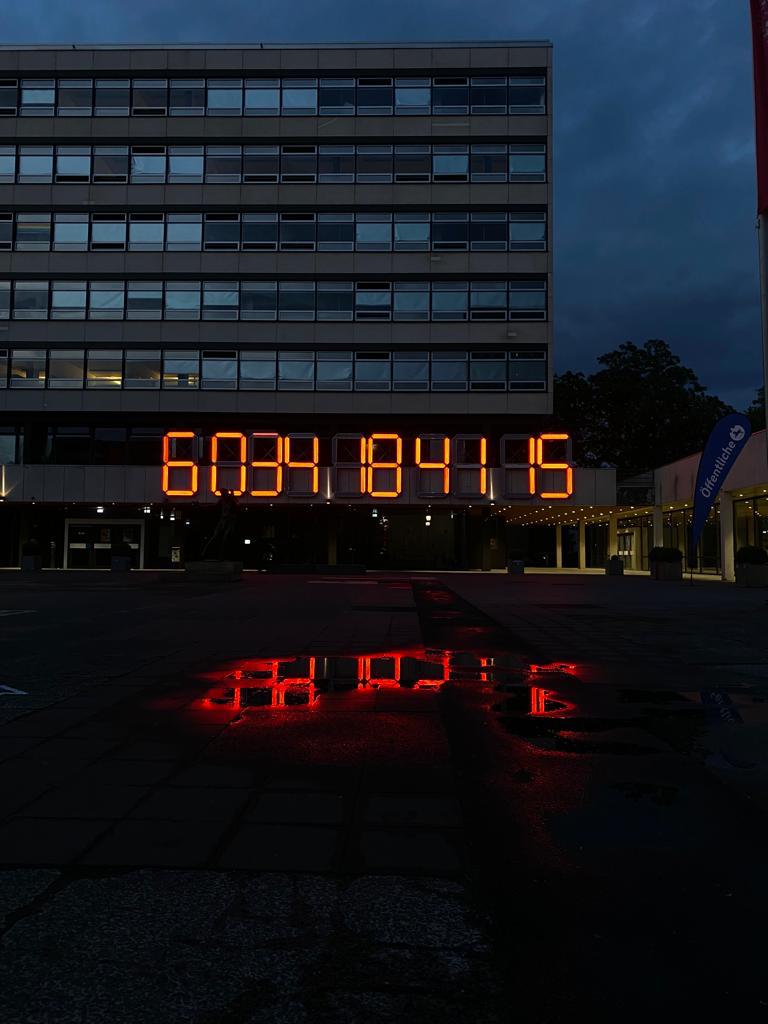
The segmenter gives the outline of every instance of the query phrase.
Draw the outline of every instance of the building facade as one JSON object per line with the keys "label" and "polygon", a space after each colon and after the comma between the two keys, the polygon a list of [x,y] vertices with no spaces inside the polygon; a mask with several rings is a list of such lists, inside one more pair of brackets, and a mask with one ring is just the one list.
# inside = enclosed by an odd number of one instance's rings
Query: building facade
{"label": "building facade", "polygon": [[243,559],[251,567],[310,562],[419,567],[494,567],[511,555],[502,506],[611,503],[611,476],[571,469],[568,439],[548,433],[552,401],[552,185],[551,48],[546,42],[425,46],[51,47],[0,48],[0,565],[17,566],[22,550],[38,549],[45,566],[106,567],[118,546],[140,567],[175,567],[200,554],[214,529],[223,492],[235,495]]}

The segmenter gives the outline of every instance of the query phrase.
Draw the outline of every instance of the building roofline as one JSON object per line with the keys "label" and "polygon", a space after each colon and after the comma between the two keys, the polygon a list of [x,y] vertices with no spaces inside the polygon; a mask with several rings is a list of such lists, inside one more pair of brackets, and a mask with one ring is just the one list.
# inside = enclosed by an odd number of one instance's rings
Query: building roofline
{"label": "building roofline", "polygon": [[305,43],[245,43],[241,44],[175,43],[36,43],[0,44],[0,51],[27,50],[177,50],[266,50],[299,49],[321,50],[334,49],[368,49],[477,48],[496,48],[553,47],[550,40],[504,40],[428,41],[394,42],[390,41],[374,42]]}

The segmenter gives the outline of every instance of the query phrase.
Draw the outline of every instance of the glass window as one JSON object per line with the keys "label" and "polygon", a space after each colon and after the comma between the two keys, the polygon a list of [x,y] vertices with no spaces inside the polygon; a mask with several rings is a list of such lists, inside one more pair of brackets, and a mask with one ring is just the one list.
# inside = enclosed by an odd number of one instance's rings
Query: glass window
{"label": "glass window", "polygon": [[46,379],[46,350],[13,350],[12,357],[10,383],[11,388],[44,388]]}
{"label": "glass window", "polygon": [[93,214],[91,228],[91,248],[95,250],[124,250],[126,246],[126,215],[98,214]]}
{"label": "glass window", "polygon": [[319,110],[320,114],[340,116],[355,115],[355,79],[320,79]]}
{"label": "glass window", "polygon": [[84,352],[81,348],[77,350],[51,350],[49,354],[49,364],[48,387],[60,389],[82,389],[84,377]]}
{"label": "glass window", "polygon": [[466,320],[468,312],[468,289],[467,282],[459,281],[434,281],[432,287],[432,319],[436,321],[443,321]]}
{"label": "glass window", "polygon": [[216,183],[236,183],[240,181],[241,175],[241,148],[234,146],[206,146],[205,182]]}
{"label": "glass window", "polygon": [[436,182],[443,181],[467,181],[469,177],[469,155],[467,146],[437,145],[433,147],[433,178]]}
{"label": "glass window", "polygon": [[352,282],[344,281],[318,281],[317,286],[317,319],[324,321],[349,321],[353,320],[354,304],[354,291]]}
{"label": "glass window", "polygon": [[547,245],[546,234],[546,215],[542,213],[524,213],[510,212],[509,217],[509,250],[545,250]]}
{"label": "glass window", "polygon": [[392,79],[386,78],[358,78],[357,111],[358,115],[387,115],[392,114],[394,96]]}
{"label": "glass window", "polygon": [[315,182],[317,173],[317,151],[315,146],[283,146],[281,156],[281,180],[285,182]]}
{"label": "glass window", "polygon": [[455,77],[439,77],[434,79],[432,92],[433,114],[465,114],[469,112],[469,83],[467,78]]}
{"label": "glass window", "polygon": [[514,77],[510,79],[509,90],[509,114],[524,113],[545,113],[545,79],[543,75],[534,77]]}
{"label": "glass window", "polygon": [[0,146],[0,182],[7,183],[12,183],[15,181],[16,159],[16,151],[14,146]]}
{"label": "glass window", "polygon": [[164,223],[162,214],[131,214],[129,224],[129,249],[136,251],[162,251],[164,246]]}
{"label": "glass window", "polygon": [[273,251],[277,249],[278,239],[278,214],[267,213],[269,214],[243,214],[242,229],[242,245],[244,250],[252,250]]}
{"label": "glass window", "polygon": [[248,182],[277,182],[279,177],[280,159],[280,151],[278,146],[246,146],[243,151],[243,181]]}
{"label": "glass window", "polygon": [[201,146],[186,147],[176,146],[170,146],[168,152],[168,182],[173,183],[198,183],[203,181],[204,175],[204,152]]}
{"label": "glass window", "polygon": [[204,250],[219,250],[238,251],[240,243],[240,219],[238,214],[204,214]]}
{"label": "glass window", "polygon": [[205,81],[201,79],[172,79],[170,83],[170,116],[200,116],[205,114]]}
{"label": "glass window", "polygon": [[[14,464],[17,460],[17,432],[15,427],[0,427],[0,464]],[[7,350],[0,350],[0,388],[6,388],[8,363],[7,354]]]}
{"label": "glass window", "polygon": [[208,79],[207,110],[208,115],[227,116],[240,116],[242,112],[242,105],[243,101],[241,80]]}
{"label": "glass window", "polygon": [[357,146],[357,181],[362,183],[391,182],[393,170],[393,146],[364,146]]}
{"label": "glass window", "polygon": [[125,293],[124,281],[104,281],[98,280],[90,282],[89,297],[89,319],[106,319],[113,320],[122,319],[124,315]]}
{"label": "glass window", "polygon": [[[125,460],[127,465],[148,466],[156,464],[158,458],[158,454],[162,449],[162,441],[163,431],[158,427],[131,427],[125,449]],[[146,356],[156,358],[157,376],[155,387],[159,385],[160,359],[160,352],[147,352]],[[125,388],[131,386],[128,379],[129,369],[129,353],[126,351],[126,375],[124,383]],[[140,357],[141,353],[133,353]]]}
{"label": "glass window", "polygon": [[311,281],[282,281],[278,283],[279,293],[279,320],[315,320],[315,284]]}
{"label": "glass window", "polygon": [[93,433],[93,463],[104,465],[124,465],[126,460],[126,449],[128,434],[128,429],[120,427],[95,427]]}
{"label": "glass window", "polygon": [[93,182],[127,182],[129,171],[129,151],[127,146],[95,146],[93,150]]}
{"label": "glass window", "polygon": [[280,215],[280,249],[288,251],[314,251],[316,242],[316,220],[314,214],[304,213],[285,213]]}
{"label": "glass window", "polygon": [[131,169],[130,178],[132,183],[161,183],[165,182],[166,166],[165,147],[135,147],[131,148]]}
{"label": "glass window", "polygon": [[351,145],[345,146],[320,146],[318,156],[318,180],[322,182],[353,182],[355,178],[355,147]]}
{"label": "glass window", "polygon": [[164,318],[170,320],[200,320],[200,281],[167,281],[165,289],[165,309]]}
{"label": "glass window", "polygon": [[17,111],[18,93],[18,85],[17,80],[11,79],[4,79],[0,81],[0,112],[3,116],[16,115]]}
{"label": "glass window", "polygon": [[275,390],[276,361],[274,351],[240,351],[240,388],[244,390]]}
{"label": "glass window", "polygon": [[508,145],[485,145],[477,144],[471,146],[471,155],[470,162],[471,180],[479,182],[486,181],[506,182],[508,178]]}
{"label": "glass window", "polygon": [[202,247],[202,214],[168,214],[166,229],[166,247],[168,251],[200,251]]}
{"label": "glass window", "polygon": [[96,80],[95,97],[95,113],[99,116],[125,116],[129,115],[130,91],[130,80],[119,80],[103,79]]}
{"label": "glass window", "polygon": [[432,352],[431,367],[432,390],[440,390],[447,391],[467,389],[467,352],[454,352],[448,350]]}
{"label": "glass window", "polygon": [[200,353],[196,351],[165,351],[163,358],[163,375],[162,384],[163,388],[186,389],[199,389],[199,371]]}
{"label": "glass window", "polygon": [[279,114],[280,108],[280,82],[276,79],[254,79],[245,81],[245,114],[253,116],[275,116]]}
{"label": "glass window", "polygon": [[54,223],[54,250],[61,251],[84,251],[88,249],[88,241],[89,227],[88,214],[65,214],[55,214]]}
{"label": "glass window", "polygon": [[14,287],[14,319],[43,320],[48,319],[49,282],[45,281],[16,281]]}
{"label": "glass window", "polygon": [[416,320],[425,321],[429,320],[430,298],[429,282],[397,281],[395,285],[394,300],[394,320]]}
{"label": "glass window", "polygon": [[318,92],[316,79],[284,79],[282,85],[282,115],[313,115],[317,113]]}
{"label": "glass window", "polygon": [[18,179],[19,183],[46,183],[52,181],[53,165],[53,148],[49,146],[20,146],[19,151],[19,158]]}
{"label": "glass window", "polygon": [[468,213],[434,213],[432,220],[432,248],[437,251],[450,250],[468,250]]}
{"label": "glass window", "polygon": [[85,319],[87,288],[86,281],[54,281],[52,283],[51,302],[51,319],[57,320],[66,319]]}
{"label": "glass window", "polygon": [[142,350],[128,349],[125,353],[125,366],[124,387],[130,389],[156,389],[160,387],[161,367],[159,350]]}
{"label": "glass window", "polygon": [[506,251],[508,242],[507,235],[508,229],[506,213],[492,213],[475,213],[471,215],[470,232],[471,250],[476,251]]}
{"label": "glass window", "polygon": [[355,318],[359,320],[391,320],[391,285],[387,282],[358,282],[356,286],[355,303]]}
{"label": "glass window", "polygon": [[134,79],[133,84],[133,114],[140,114],[165,115],[167,111],[168,98],[167,85],[167,80],[159,79]]}
{"label": "glass window", "polygon": [[526,350],[514,350],[509,353],[508,373],[510,390],[544,390],[546,386],[546,354],[544,350]]}
{"label": "glass window", "polygon": [[297,352],[283,351],[278,354],[278,389],[285,390],[313,390],[314,384],[314,352]]}
{"label": "glass window", "polygon": [[427,352],[416,351],[394,352],[393,375],[393,384],[394,390],[403,391],[425,391],[429,389],[429,356]]}
{"label": "glass window", "polygon": [[319,251],[353,251],[355,235],[355,219],[354,214],[348,213],[318,213],[317,234],[318,241],[317,246]]}
{"label": "glass window", "polygon": [[203,352],[202,359],[202,389],[237,389],[237,354],[233,352]]}
{"label": "glass window", "polygon": [[361,251],[390,251],[392,247],[392,219],[390,214],[358,213],[356,217],[356,250]]}
{"label": "glass window", "polygon": [[430,247],[430,218],[428,213],[408,213],[400,212],[394,214],[394,251],[427,251]]}
{"label": "glass window", "polygon": [[395,113],[399,115],[430,114],[431,95],[430,79],[397,79],[395,83]]}
{"label": "glass window", "polygon": [[507,78],[485,78],[477,77],[471,79],[470,97],[471,101],[471,114],[507,114]]}
{"label": "glass window", "polygon": [[509,314],[511,320],[546,320],[546,282],[542,280],[533,280],[529,281],[509,281]]}
{"label": "glass window", "polygon": [[[0,214],[0,250],[7,251],[13,249],[14,225],[14,221],[13,214],[8,213],[6,214]],[[17,217],[23,217],[26,215],[17,215]],[[17,240],[17,248],[20,247]]]}
{"label": "glass window", "polygon": [[506,390],[506,355],[502,352],[472,352],[470,366],[470,390]]}
{"label": "glass window", "polygon": [[241,320],[277,320],[277,284],[273,281],[242,281],[241,286]]}
{"label": "glass window", "polygon": [[122,384],[122,350],[90,350],[88,353],[86,387],[91,388],[109,389],[120,388]]}
{"label": "glass window", "polygon": [[364,390],[389,391],[391,387],[391,362],[389,353],[357,352],[355,360],[355,390]]}
{"label": "glass window", "polygon": [[353,384],[353,366],[352,353],[347,351],[327,351],[317,353],[316,376],[317,381],[316,386],[317,390],[336,391],[351,391]]}
{"label": "glass window", "polygon": [[158,320],[162,319],[163,301],[163,287],[161,281],[128,281],[127,286],[127,299],[126,314],[128,319],[137,320]]}
{"label": "glass window", "polygon": [[51,246],[51,214],[17,214],[16,221],[16,249],[22,251],[49,251]]}
{"label": "glass window", "polygon": [[203,320],[237,320],[239,309],[238,281],[204,281],[203,286]]}
{"label": "glass window", "polygon": [[396,182],[429,182],[431,178],[432,163],[431,158],[431,147],[427,145],[399,145],[394,147],[394,177]]}
{"label": "glass window", "polygon": [[471,285],[470,306],[472,320],[506,320],[507,310],[507,286],[505,281],[473,281]]}
{"label": "glass window", "polygon": [[11,285],[11,281],[0,281],[0,320],[4,320],[9,319],[10,313],[10,305]]}
{"label": "glass window", "polygon": [[36,80],[27,79],[21,81],[21,113],[25,115],[42,116],[52,116],[55,111],[55,81],[50,79]]}
{"label": "glass window", "polygon": [[55,182],[86,182],[90,181],[91,164],[90,147],[68,147],[58,146],[56,152]]}
{"label": "glass window", "polygon": [[509,175],[511,180],[526,181],[544,181],[546,177],[546,149],[544,144],[510,144],[509,149]]}
{"label": "glass window", "polygon": [[59,116],[92,116],[92,106],[93,82],[89,79],[80,80],[76,79],[60,79],[58,83],[58,105],[57,112]]}
{"label": "glass window", "polygon": [[91,464],[91,427],[77,426],[59,426],[48,429],[49,453],[46,460],[56,464]]}

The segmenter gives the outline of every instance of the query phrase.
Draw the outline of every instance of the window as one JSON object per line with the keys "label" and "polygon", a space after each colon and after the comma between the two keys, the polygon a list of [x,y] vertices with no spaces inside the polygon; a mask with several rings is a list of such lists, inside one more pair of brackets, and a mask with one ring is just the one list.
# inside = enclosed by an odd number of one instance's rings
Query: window
{"label": "window", "polygon": [[326,351],[317,353],[316,373],[317,377],[316,389],[326,391],[351,391],[353,386],[353,366],[352,351]]}
{"label": "window", "polygon": [[432,111],[434,115],[465,114],[469,112],[469,83],[467,78],[449,77],[434,78],[432,93]]}
{"label": "window", "polygon": [[317,232],[317,248],[321,251],[350,251],[354,250],[355,234],[355,216],[351,213],[322,213],[318,215]]}
{"label": "window", "polygon": [[84,426],[60,426],[48,429],[48,449],[46,461],[56,464],[91,464],[91,428]]}
{"label": "window", "polygon": [[244,214],[242,220],[242,244],[243,250],[252,251],[276,251],[278,243],[278,214]]}
{"label": "window", "polygon": [[221,116],[240,116],[242,112],[242,80],[208,79],[207,114]]}
{"label": "window", "polygon": [[[18,444],[17,429],[14,427],[0,427],[0,464],[13,464],[17,462],[18,456]],[[7,375],[7,356],[5,352],[0,349],[0,387],[5,388]]]}
{"label": "window", "polygon": [[393,104],[394,96],[392,78],[358,78],[357,111],[358,115],[389,115],[393,113]]}
{"label": "window", "polygon": [[47,281],[16,281],[14,288],[14,319],[39,320],[47,319],[48,313],[49,290]]}
{"label": "window", "polygon": [[468,222],[469,218],[467,213],[434,213],[432,217],[432,248],[436,251],[445,251],[449,250],[464,251],[468,250]]}
{"label": "window", "polygon": [[52,181],[53,165],[53,149],[49,146],[40,147],[30,146],[20,146],[19,151],[19,158],[18,179],[19,183],[46,183]]}
{"label": "window", "polygon": [[281,181],[286,182],[315,182],[317,173],[317,151],[315,146],[283,146],[282,150],[281,163]]}
{"label": "window", "polygon": [[119,80],[104,79],[95,81],[95,112],[97,116],[125,116],[129,115],[130,91],[130,80]]}
{"label": "window", "polygon": [[209,352],[203,351],[202,356],[202,389],[232,390],[237,388],[237,352]]}
{"label": "window", "polygon": [[204,226],[203,249],[208,250],[219,250],[238,251],[240,243],[240,219],[238,214],[204,214]]}
{"label": "window", "polygon": [[392,251],[392,214],[368,213],[357,213],[356,218],[356,250],[361,251]]}
{"label": "window", "polygon": [[470,225],[470,244],[472,251],[506,251],[508,243],[507,234],[508,229],[507,220],[507,215],[503,213],[487,212],[489,213],[472,213]]}
{"label": "window", "polygon": [[391,320],[391,284],[387,282],[357,282],[355,296],[355,320]]}
{"label": "window", "polygon": [[128,181],[130,163],[128,146],[94,146],[93,151],[93,182],[109,182],[122,183]]}
{"label": "window", "polygon": [[70,320],[77,319],[84,319],[86,310],[87,283],[83,281],[52,281],[50,319],[66,319]]}
{"label": "window", "polygon": [[378,391],[391,391],[391,356],[389,352],[357,352],[355,358],[355,380],[354,384],[355,390]]}
{"label": "window", "polygon": [[425,391],[429,389],[429,354],[422,351],[409,350],[394,353],[393,374],[393,388],[397,391]]}
{"label": "window", "polygon": [[241,319],[253,321],[259,320],[272,321],[277,319],[277,284],[273,281],[243,281],[241,285],[241,302],[240,313]]}
{"label": "window", "polygon": [[470,171],[472,181],[483,182],[505,182],[508,178],[508,145],[482,145],[478,144],[471,147]]}
{"label": "window", "polygon": [[14,146],[0,146],[0,182],[7,183],[14,183],[16,175],[15,173],[16,167],[16,151]]}
{"label": "window", "polygon": [[122,350],[89,350],[87,361],[87,373],[86,384],[87,388],[109,389],[120,388],[122,384]]}
{"label": "window", "polygon": [[11,281],[0,281],[0,320],[4,320],[9,319],[10,313]]}
{"label": "window", "polygon": [[109,214],[94,214],[92,215],[91,232],[91,249],[96,250],[114,250],[121,251],[126,248],[126,231],[127,227],[125,215]]}
{"label": "window", "polygon": [[160,385],[161,367],[159,350],[138,350],[128,349],[125,353],[125,366],[124,387],[128,389],[157,389]]}
{"label": "window", "polygon": [[59,389],[82,389],[84,376],[84,352],[81,348],[76,350],[52,350],[49,355],[48,387]]}
{"label": "window", "polygon": [[444,181],[467,181],[469,177],[469,154],[467,146],[453,145],[434,145],[433,150],[433,178],[435,182]]}
{"label": "window", "polygon": [[61,213],[54,216],[54,251],[86,251],[88,247],[89,221],[88,214],[67,214]]}
{"label": "window", "polygon": [[282,85],[282,115],[313,115],[317,113],[318,93],[316,79],[284,79]]}
{"label": "window", "polygon": [[338,116],[355,115],[355,79],[342,79],[320,79],[319,109],[320,115],[333,115]]}
{"label": "window", "polygon": [[354,311],[354,287],[352,282],[340,281],[318,281],[317,285],[316,306],[317,311],[316,315],[319,321],[352,321]]}
{"label": "window", "polygon": [[203,286],[203,320],[238,320],[238,281],[204,281]]}
{"label": "window", "polygon": [[546,282],[542,280],[533,280],[531,281],[509,281],[509,317],[513,320],[546,320]]}
{"label": "window", "polygon": [[278,283],[279,295],[279,320],[315,320],[315,283],[310,281],[282,281]]}
{"label": "window", "polygon": [[18,84],[17,80],[11,79],[0,79],[0,116],[14,116],[17,114],[18,92]]}
{"label": "window", "polygon": [[246,390],[275,390],[276,359],[274,351],[240,351],[240,388]]}
{"label": "window", "polygon": [[533,77],[516,77],[510,79],[509,92],[509,114],[528,113],[545,113],[545,79],[543,75]]}
{"label": "window", "polygon": [[546,350],[526,349],[510,350],[508,368],[509,390],[546,390],[547,378]]}
{"label": "window", "polygon": [[241,175],[241,152],[240,147],[208,146],[206,150],[205,177],[206,182],[215,183],[236,183],[240,181]]}
{"label": "window", "polygon": [[56,152],[56,164],[54,180],[58,182],[78,182],[83,183],[90,181],[91,165],[90,147],[70,147],[58,146]]}
{"label": "window", "polygon": [[427,145],[399,145],[394,147],[394,181],[399,182],[430,182],[432,166],[431,159],[431,147]]}
{"label": "window", "polygon": [[170,146],[168,152],[168,183],[201,183],[204,178],[204,148],[200,146],[185,147],[181,146]]}
{"label": "window", "polygon": [[125,284],[121,281],[91,281],[89,292],[89,308],[88,315],[89,319],[111,320],[122,319],[124,315],[125,293]]}
{"label": "window", "polygon": [[547,245],[546,232],[546,213],[525,213],[509,212],[509,247],[510,251],[521,250],[545,250]]}
{"label": "window", "polygon": [[427,251],[430,247],[430,218],[428,213],[411,213],[399,212],[394,214],[394,251]]}
{"label": "window", "polygon": [[128,319],[143,320],[158,320],[162,319],[163,301],[163,287],[161,281],[128,281],[126,314]]}
{"label": "window", "polygon": [[148,147],[134,146],[131,150],[131,168],[130,177],[131,183],[161,183],[165,182],[166,164],[165,147]]}
{"label": "window", "polygon": [[55,80],[34,80],[28,79],[21,82],[21,111],[22,115],[51,116],[55,114]]}
{"label": "window", "polygon": [[395,86],[395,113],[399,115],[429,114],[431,102],[430,79],[396,79]]}
{"label": "window", "polygon": [[199,351],[165,351],[163,358],[163,371],[162,386],[166,389],[199,389]]}
{"label": "window", "polygon": [[507,391],[506,352],[472,352],[470,363],[470,390],[477,391]]}
{"label": "window", "polygon": [[202,214],[168,214],[166,229],[166,248],[170,251],[200,251],[202,247]]}
{"label": "window", "polygon": [[316,244],[316,218],[314,214],[308,213],[280,213],[280,249],[286,251],[314,251]]}
{"label": "window", "polygon": [[546,147],[542,144],[510,144],[509,149],[509,175],[511,180],[524,181],[546,181]]}
{"label": "window", "polygon": [[314,390],[314,352],[302,352],[280,351],[278,355],[278,390]]}
{"label": "window", "polygon": [[16,215],[16,249],[22,251],[49,251],[51,247],[51,214],[23,214]]}
{"label": "window", "polygon": [[117,427],[95,427],[93,431],[93,453],[92,460],[94,464],[109,465],[123,465],[126,460],[126,447],[128,432],[127,428]]}
{"label": "window", "polygon": [[245,114],[252,116],[276,116],[280,109],[280,82],[276,79],[254,79],[245,81]]}
{"label": "window", "polygon": [[201,79],[171,79],[170,84],[170,116],[201,116],[205,114],[205,81]]}
{"label": "window", "polygon": [[170,281],[166,283],[165,296],[165,318],[169,320],[200,320],[200,281]]}
{"label": "window", "polygon": [[[162,441],[163,431],[157,427],[131,427],[125,449],[125,460],[127,465],[147,466],[155,464],[159,453],[162,449]],[[159,353],[157,353],[158,359],[158,373],[159,371]],[[126,357],[126,375],[128,370]]]}
{"label": "window", "polygon": [[429,320],[430,300],[430,287],[428,282],[397,281],[394,286],[394,320],[416,320],[425,321]]}
{"label": "window", "polygon": [[447,321],[466,320],[468,311],[468,286],[466,281],[434,281],[432,288],[432,320],[437,321]]}
{"label": "window", "polygon": [[355,146],[320,146],[318,152],[318,178],[319,182],[336,183],[349,183],[355,181]]}
{"label": "window", "polygon": [[93,84],[92,80],[62,79],[58,81],[58,100],[57,115],[62,116],[91,116],[92,112]]}
{"label": "window", "polygon": [[131,214],[129,224],[129,249],[133,251],[162,251],[164,244],[164,223],[162,214]]}
{"label": "window", "polygon": [[431,359],[431,389],[437,391],[448,391],[467,390],[467,353],[463,351],[446,351],[433,351]]}
{"label": "window", "polygon": [[246,146],[243,152],[243,182],[277,182],[279,177],[280,163],[280,148],[276,146]]}
{"label": "window", "polygon": [[507,78],[471,78],[470,95],[470,113],[475,114],[507,114]]}
{"label": "window", "polygon": [[10,384],[11,388],[44,388],[46,379],[46,350],[14,350],[12,357]]}
{"label": "window", "polygon": [[507,286],[505,281],[474,281],[471,285],[470,303],[471,317],[473,321],[481,320],[492,321],[507,320]]}
{"label": "window", "polygon": [[168,85],[167,80],[159,79],[135,79],[133,83],[133,100],[132,113],[136,115],[160,115],[164,116],[167,112],[168,96]]}
{"label": "window", "polygon": [[[14,226],[14,221],[13,214],[8,213],[6,214],[0,214],[0,250],[4,251],[8,251],[13,248]],[[19,218],[25,215],[18,215]],[[18,241],[17,248],[19,248]]]}
{"label": "window", "polygon": [[357,146],[357,181],[361,183],[391,182],[393,169],[393,146],[364,146]]}

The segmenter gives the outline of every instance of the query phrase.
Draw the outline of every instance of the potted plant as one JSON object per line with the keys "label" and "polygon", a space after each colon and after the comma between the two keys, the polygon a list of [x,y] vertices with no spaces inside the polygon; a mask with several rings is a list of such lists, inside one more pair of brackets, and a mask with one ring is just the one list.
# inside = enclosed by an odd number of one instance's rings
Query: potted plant
{"label": "potted plant", "polygon": [[39,571],[41,568],[42,562],[39,543],[36,539],[32,538],[23,542],[21,549],[21,569],[28,572]]}
{"label": "potted plant", "polygon": [[683,553],[677,548],[657,546],[651,549],[649,556],[651,578],[658,580],[682,580],[682,567]]}
{"label": "potted plant", "polygon": [[753,546],[745,546],[738,549],[735,558],[735,577],[737,585],[747,587],[768,587],[768,552],[761,547]]}
{"label": "potted plant", "polygon": [[605,571],[606,575],[614,576],[623,575],[624,573],[624,564],[622,560],[619,556],[614,554],[608,560],[605,564]]}
{"label": "potted plant", "polygon": [[127,542],[123,541],[112,546],[111,551],[110,567],[112,571],[127,571],[131,569],[133,554],[131,547]]}

